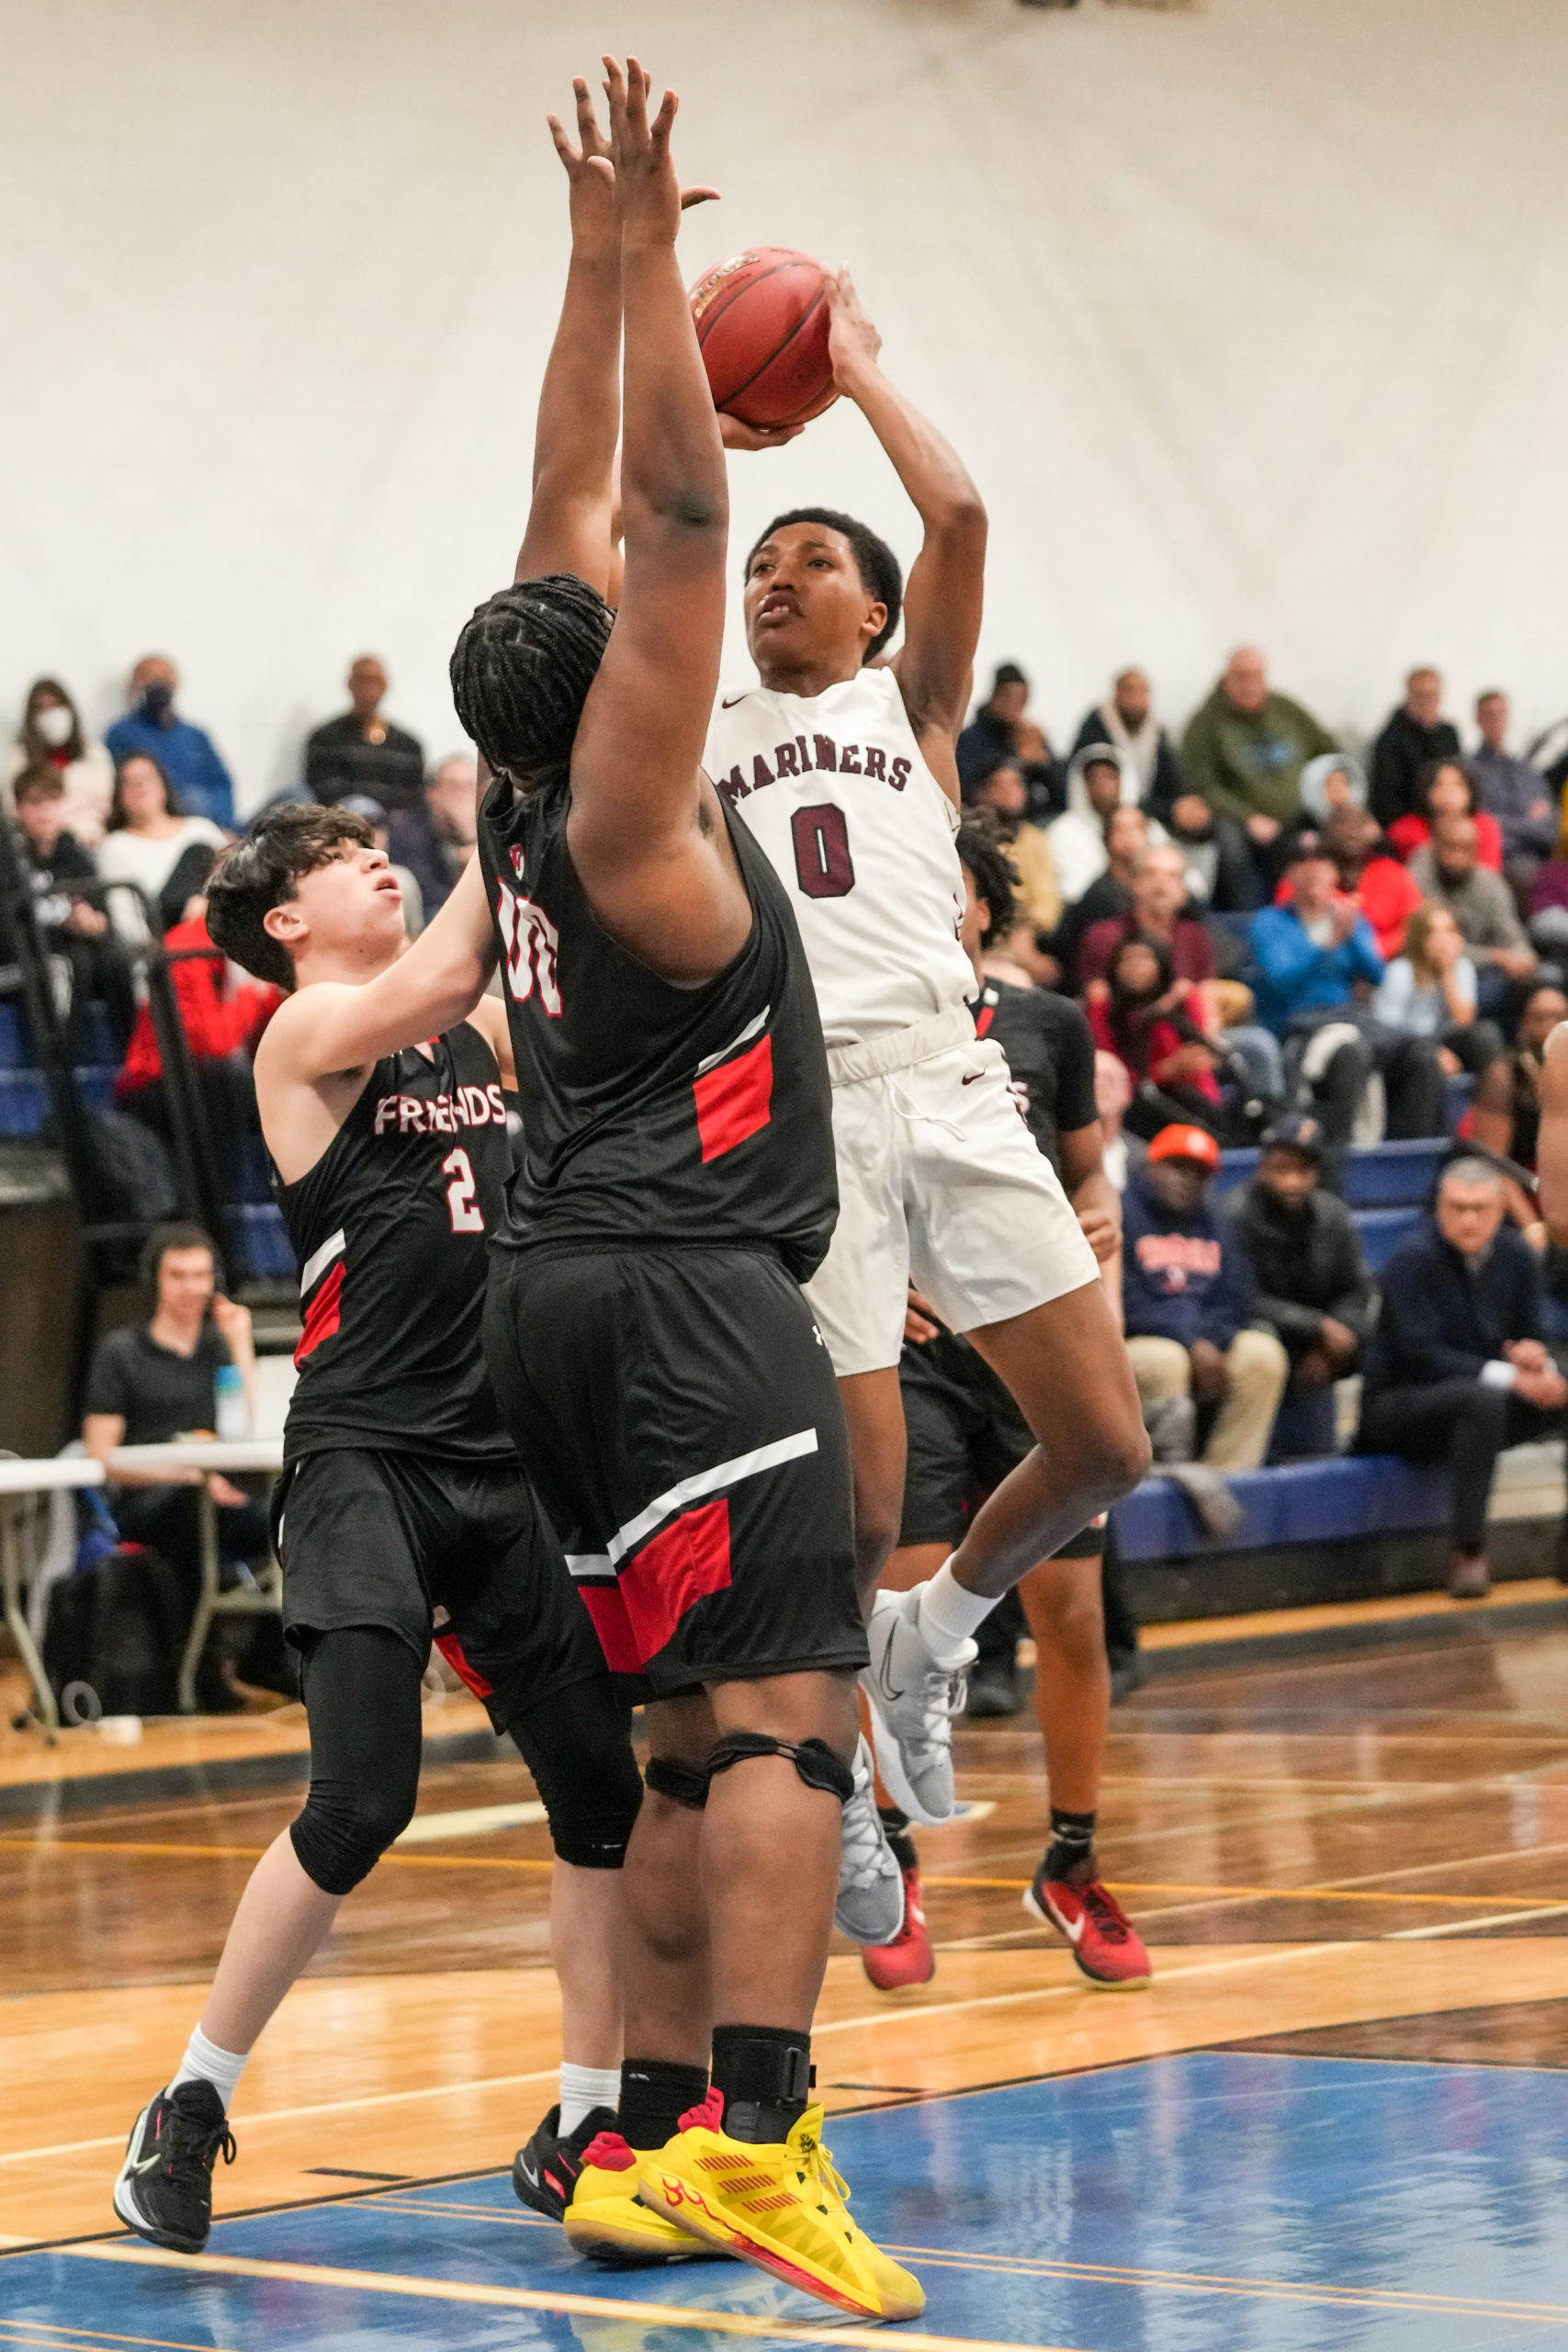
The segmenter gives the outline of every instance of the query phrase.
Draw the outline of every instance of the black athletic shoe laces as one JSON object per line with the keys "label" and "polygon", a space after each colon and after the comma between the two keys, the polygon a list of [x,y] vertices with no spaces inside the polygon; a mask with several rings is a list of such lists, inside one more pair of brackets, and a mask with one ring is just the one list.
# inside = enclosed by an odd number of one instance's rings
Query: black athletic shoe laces
{"label": "black athletic shoe laces", "polygon": [[197,2247],[204,2244],[210,2225],[213,2173],[220,2153],[228,2164],[235,2160],[236,2145],[220,2097],[214,2086],[197,2079],[161,2094],[149,2109],[141,2144],[126,2167],[134,2204],[160,2242],[172,2241]]}
{"label": "black athletic shoe laces", "polygon": [[1085,1908],[1092,1917],[1098,1928],[1108,1943],[1126,1944],[1131,1935],[1131,1927],[1119,1906],[1094,1883],[1083,1889],[1081,1897]]}

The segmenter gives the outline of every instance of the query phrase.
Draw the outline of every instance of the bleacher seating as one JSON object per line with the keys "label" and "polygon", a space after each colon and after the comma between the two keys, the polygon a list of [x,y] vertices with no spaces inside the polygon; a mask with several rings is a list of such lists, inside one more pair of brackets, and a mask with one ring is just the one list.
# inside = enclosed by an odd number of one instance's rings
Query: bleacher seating
{"label": "bleacher seating", "polygon": [[[1348,1150],[1341,1161],[1339,1188],[1348,1204],[1356,1209],[1422,1206],[1431,1193],[1442,1160],[1450,1148],[1450,1138],[1445,1137],[1393,1142]],[[1263,1154],[1258,1148],[1224,1151],[1214,1190],[1222,1194],[1235,1190],[1256,1174]]]}
{"label": "bleacher seating", "polygon": [[[39,1136],[48,1121],[50,1106],[44,1074],[32,1063],[18,1010],[13,1003],[0,1003],[0,1139],[25,1140]],[[97,1057],[77,1068],[75,1075],[83,1102],[91,1110],[112,1108],[118,1065],[101,1007],[92,1007],[86,1042]]]}
{"label": "bleacher seating", "polygon": [[1112,1511],[1121,1555],[1128,1561],[1174,1559],[1199,1554],[1251,1551],[1283,1545],[1441,1528],[1447,1523],[1450,1498],[1449,1476],[1439,1467],[1416,1466],[1393,1457],[1368,1455],[1292,1464],[1232,1476],[1226,1480],[1245,1516],[1234,1534],[1222,1539],[1206,1533],[1178,1486],[1168,1479],[1151,1477]]}

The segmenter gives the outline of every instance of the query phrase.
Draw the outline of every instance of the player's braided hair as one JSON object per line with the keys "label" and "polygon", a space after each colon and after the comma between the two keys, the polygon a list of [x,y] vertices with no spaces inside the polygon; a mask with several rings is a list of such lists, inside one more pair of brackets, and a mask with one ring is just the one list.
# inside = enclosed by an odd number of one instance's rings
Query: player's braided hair
{"label": "player's braided hair", "polygon": [[235,962],[256,978],[290,990],[295,985],[294,963],[287,949],[265,929],[265,914],[293,898],[299,877],[329,863],[345,844],[371,847],[374,836],[367,820],[343,808],[309,804],[284,804],[262,812],[246,834],[222,853],[206,882],[207,927],[213,943]]}
{"label": "player's braided hair", "polygon": [[779,514],[756,539],[747,556],[742,577],[748,577],[756,549],[783,527],[812,522],[841,533],[853,549],[863,592],[884,605],[887,615],[883,628],[867,645],[863,655],[863,667],[881,652],[897,627],[902,606],[903,579],[897,558],[885,541],[867,526],[843,513],[823,507],[802,507]]}
{"label": "player's braided hair", "polygon": [[959,859],[971,875],[976,896],[985,902],[990,915],[981,944],[991,944],[1008,940],[1017,922],[1016,887],[1019,877],[1000,842],[996,823],[988,811],[969,813],[956,833],[954,844]]}
{"label": "player's braided hair", "polygon": [[460,633],[448,667],[454,701],[460,723],[493,770],[526,786],[568,764],[581,712],[611,634],[614,615],[603,597],[574,574],[556,573],[513,584],[480,605]]}

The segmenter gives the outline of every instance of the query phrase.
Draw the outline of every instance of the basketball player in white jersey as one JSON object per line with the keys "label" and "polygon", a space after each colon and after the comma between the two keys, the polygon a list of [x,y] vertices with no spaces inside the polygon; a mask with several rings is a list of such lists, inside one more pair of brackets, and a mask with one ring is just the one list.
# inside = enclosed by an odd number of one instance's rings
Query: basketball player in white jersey
{"label": "basketball player in white jersey", "polygon": [[977,1038],[966,1003],[975,977],[957,933],[965,899],[953,839],[960,817],[955,741],[966,707],[981,615],[987,520],[977,490],[952,448],[878,368],[880,340],[843,271],[827,279],[834,380],[875,432],[925,527],[903,601],[904,641],[885,665],[876,659],[897,626],[902,584],[896,557],[863,524],[824,509],[799,509],[773,522],[746,558],[743,613],[760,685],[720,689],[705,752],[705,769],[765,849],[790,892],[813,976],[831,1067],[840,1213],[833,1244],[807,1293],[840,1380],[853,1447],[859,1578],[867,1601],[898,1532],[906,1453],[898,1365],[910,1276],[948,1329],[964,1335],[1011,1391],[1037,1441],[1034,1452],[988,1497],[954,1555],[923,1586],[874,1598],[867,1686],[882,1777],[895,1803],[924,1824],[947,1818],[953,1805],[950,1730],[978,1624],[1014,1583],[1138,1482],[1151,1459],[1131,1369],[1091,1252],[1057,1179],[1012,1104],[1001,1049]]}

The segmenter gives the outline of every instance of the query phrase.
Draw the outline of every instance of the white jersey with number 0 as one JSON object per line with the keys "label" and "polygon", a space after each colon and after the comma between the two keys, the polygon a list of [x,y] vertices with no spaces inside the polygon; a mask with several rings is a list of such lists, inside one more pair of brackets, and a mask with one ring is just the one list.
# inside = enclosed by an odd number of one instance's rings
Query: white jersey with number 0
{"label": "white jersey with number 0", "polygon": [[964,1004],[975,987],[973,967],[957,936],[964,903],[962,871],[953,844],[959,814],[924,761],[892,671],[873,667],[812,698],[765,690],[720,691],[704,754],[707,773],[769,855],[791,897],[816,989],[826,1043],[832,1047],[884,1036]]}

